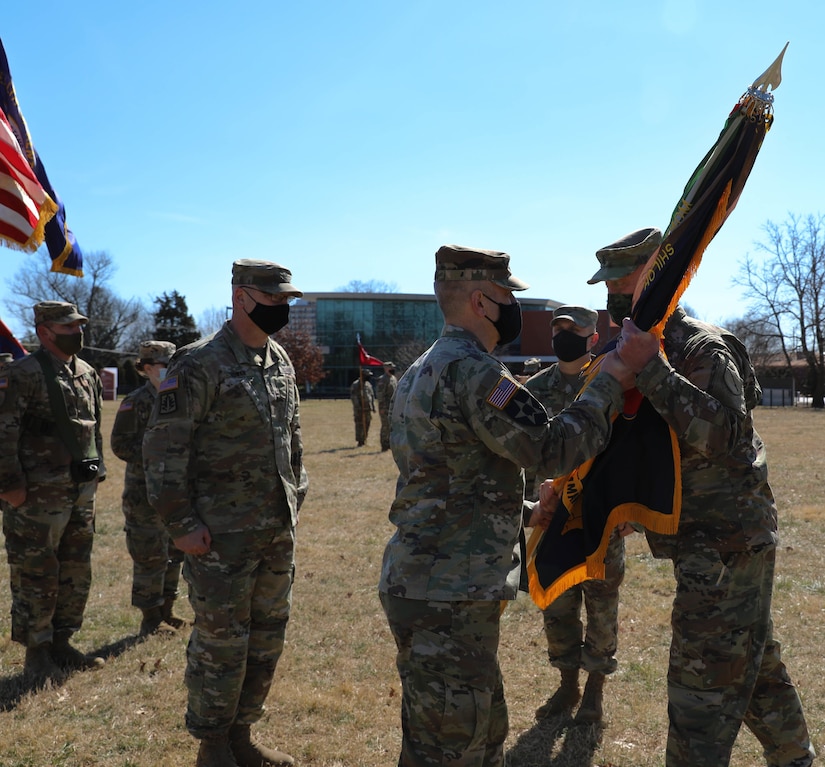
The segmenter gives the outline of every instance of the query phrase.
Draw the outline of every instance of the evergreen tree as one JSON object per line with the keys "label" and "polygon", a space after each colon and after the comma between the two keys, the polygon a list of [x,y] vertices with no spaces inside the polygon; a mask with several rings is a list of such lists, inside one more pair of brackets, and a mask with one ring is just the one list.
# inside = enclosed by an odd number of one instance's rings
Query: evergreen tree
{"label": "evergreen tree", "polygon": [[155,324],[154,339],[172,342],[179,348],[198,339],[200,336],[194,319],[190,313],[184,296],[173,290],[170,294],[165,292],[160,296],[155,298],[156,309],[153,315]]}

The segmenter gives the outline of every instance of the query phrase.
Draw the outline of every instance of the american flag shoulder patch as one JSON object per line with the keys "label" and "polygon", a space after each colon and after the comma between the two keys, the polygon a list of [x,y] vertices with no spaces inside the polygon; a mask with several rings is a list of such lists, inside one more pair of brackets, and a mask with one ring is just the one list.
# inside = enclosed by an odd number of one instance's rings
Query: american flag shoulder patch
{"label": "american flag shoulder patch", "polygon": [[134,406],[134,401],[127,400],[122,402],[118,409],[118,412],[127,412],[133,410]]}
{"label": "american flag shoulder patch", "polygon": [[8,377],[0,377],[0,389],[7,389],[9,385],[9,381]]}
{"label": "american flag shoulder patch", "polygon": [[179,381],[177,376],[172,376],[164,379],[161,383],[159,388],[159,392],[163,392],[172,391],[178,389]]}
{"label": "american flag shoulder patch", "polygon": [[497,384],[487,397],[487,403],[499,410],[504,410],[518,389],[518,384],[512,379],[506,376],[502,376]]}

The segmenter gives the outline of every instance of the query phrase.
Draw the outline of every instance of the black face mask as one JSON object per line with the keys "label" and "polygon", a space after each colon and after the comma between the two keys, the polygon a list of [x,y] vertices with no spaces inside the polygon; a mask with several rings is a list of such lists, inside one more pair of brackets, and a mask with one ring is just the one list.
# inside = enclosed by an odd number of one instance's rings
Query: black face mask
{"label": "black face mask", "polygon": [[592,334],[583,337],[578,335],[572,331],[564,329],[558,331],[553,337],[553,348],[556,355],[560,361],[567,362],[572,362],[584,356],[587,352],[587,343]]}
{"label": "black face mask", "polygon": [[488,300],[496,304],[500,310],[498,320],[493,321],[485,315],[486,319],[491,322],[498,332],[499,336],[498,345],[505,345],[516,339],[520,333],[522,328],[521,304],[517,301],[507,304],[499,303],[484,294],[483,294]]}
{"label": "black face mask", "polygon": [[271,335],[287,325],[289,320],[289,304],[285,304],[268,305],[255,302],[251,295],[247,294],[255,303],[254,308],[247,313],[252,322],[268,335]]}
{"label": "black face mask", "polygon": [[82,350],[84,337],[82,330],[78,332],[70,334],[59,334],[55,333],[55,338],[54,342],[56,347],[64,354],[68,356],[73,356]]}
{"label": "black face mask", "polygon": [[607,299],[607,310],[611,318],[615,324],[621,326],[624,318],[630,316],[633,302],[633,294],[608,294]]}

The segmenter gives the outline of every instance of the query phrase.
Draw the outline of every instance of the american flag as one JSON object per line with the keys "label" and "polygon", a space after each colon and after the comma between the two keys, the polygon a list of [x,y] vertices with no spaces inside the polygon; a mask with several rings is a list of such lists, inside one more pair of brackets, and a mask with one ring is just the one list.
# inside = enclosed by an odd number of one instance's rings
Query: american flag
{"label": "american flag", "polygon": [[22,152],[40,185],[55,205],[55,211],[46,219],[43,230],[45,242],[52,261],[51,271],[83,277],[82,253],[72,232],[67,225],[65,207],[50,182],[42,162],[34,146],[17,99],[4,47],[0,39],[0,109],[5,115],[7,124],[15,136]]}
{"label": "american flag", "polygon": [[53,217],[57,209],[54,203],[41,186],[27,161],[4,113],[0,109],[0,242],[10,247],[31,252],[35,251],[43,241],[45,223]]}
{"label": "american flag", "polygon": [[488,403],[499,410],[503,410],[517,390],[518,386],[515,381],[505,376],[503,376],[495,388],[490,394],[487,399]]}

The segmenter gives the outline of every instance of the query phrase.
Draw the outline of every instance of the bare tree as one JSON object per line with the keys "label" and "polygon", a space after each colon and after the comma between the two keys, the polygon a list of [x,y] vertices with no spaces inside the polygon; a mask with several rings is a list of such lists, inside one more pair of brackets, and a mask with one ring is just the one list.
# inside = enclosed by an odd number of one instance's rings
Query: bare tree
{"label": "bare tree", "polygon": [[213,306],[203,310],[197,323],[198,330],[201,336],[208,336],[220,329],[229,317],[231,311],[231,307],[219,307]]}
{"label": "bare tree", "polygon": [[788,220],[778,225],[768,220],[765,226],[766,240],[757,244],[757,248],[766,255],[760,262],[748,255],[740,267],[740,272],[734,282],[744,287],[755,317],[774,331],[782,354],[790,370],[792,354],[799,353],[807,361],[812,407],[825,408],[825,240],[825,217],[809,215],[804,219],[789,213]]}
{"label": "bare tree", "polygon": [[357,293],[394,293],[398,291],[396,283],[388,283],[378,280],[370,280],[366,281],[352,280],[344,286],[338,288],[338,292]]}
{"label": "bare tree", "polygon": [[95,366],[118,365],[124,339],[145,314],[145,307],[136,299],[121,299],[108,287],[116,268],[112,257],[105,251],[84,253],[84,278],[50,271],[51,261],[45,255],[37,254],[28,260],[9,282],[9,290],[15,297],[8,302],[10,313],[27,326],[32,326],[32,305],[43,300],[59,300],[75,304],[80,312],[90,319],[84,330],[86,348],[80,355]]}

